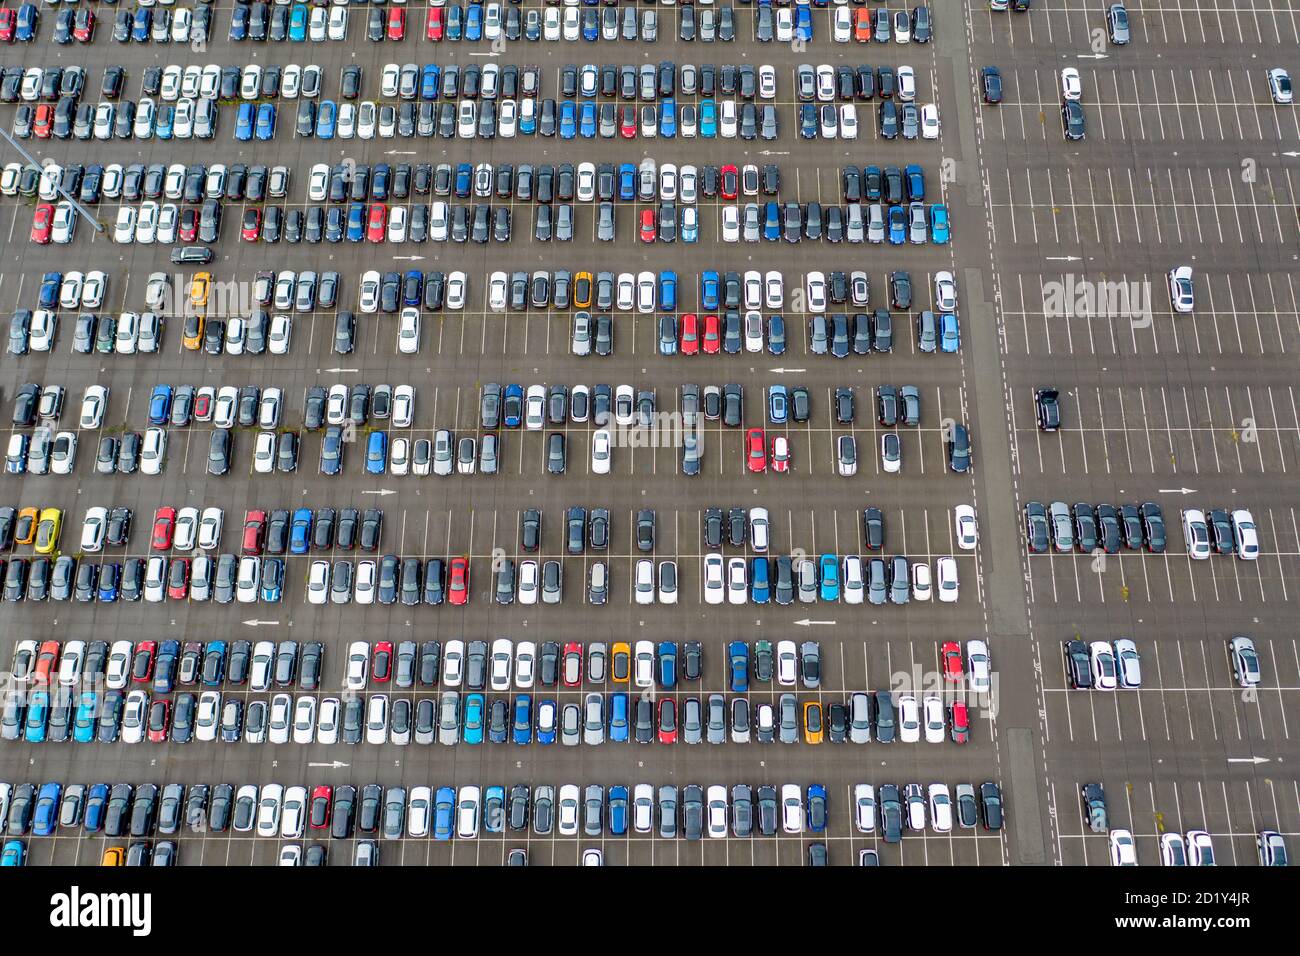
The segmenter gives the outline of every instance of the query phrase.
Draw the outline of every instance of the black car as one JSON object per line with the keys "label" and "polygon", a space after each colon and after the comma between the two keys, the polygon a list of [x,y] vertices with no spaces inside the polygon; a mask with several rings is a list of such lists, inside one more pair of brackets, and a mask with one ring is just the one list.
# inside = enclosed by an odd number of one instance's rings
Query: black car
{"label": "black car", "polygon": [[1064,643],[1064,661],[1066,671],[1071,687],[1075,689],[1087,689],[1092,687],[1093,681],[1090,656],[1087,645],[1082,640],[1069,640]]}
{"label": "black car", "polygon": [[1051,535],[1046,510],[1040,502],[1030,500],[1025,507],[1026,537],[1029,550],[1033,553],[1046,553],[1049,547]]}
{"label": "black car", "polygon": [[1085,138],[1086,132],[1085,115],[1081,103],[1075,100],[1066,100],[1062,105],[1061,109],[1063,132],[1067,140],[1078,141]]}
{"label": "black car", "polygon": [[1044,431],[1055,431],[1059,429],[1061,422],[1061,416],[1058,390],[1053,388],[1039,388],[1034,391],[1038,427]]}
{"label": "black car", "polygon": [[1164,553],[1166,546],[1166,539],[1165,526],[1162,509],[1159,504],[1152,502],[1146,502],[1141,505],[1140,512],[1143,528],[1143,533],[1147,549],[1154,553]]}
{"label": "black car", "polygon": [[1103,503],[1096,506],[1095,513],[1099,529],[1098,535],[1102,549],[1108,554],[1116,554],[1120,550],[1122,535],[1122,531],[1117,510],[1110,504]]}
{"label": "black car", "polygon": [[655,541],[655,511],[651,509],[640,509],[637,514],[635,535],[637,550],[644,552],[654,551]]}
{"label": "black car", "polygon": [[1095,514],[1091,505],[1085,502],[1080,502],[1073,505],[1072,514],[1076,544],[1083,553],[1090,553],[1098,547],[1098,528]]}
{"label": "black car", "polygon": [[985,102],[991,104],[1001,103],[1003,94],[1001,71],[996,66],[987,66],[981,70],[981,81],[982,95]]}

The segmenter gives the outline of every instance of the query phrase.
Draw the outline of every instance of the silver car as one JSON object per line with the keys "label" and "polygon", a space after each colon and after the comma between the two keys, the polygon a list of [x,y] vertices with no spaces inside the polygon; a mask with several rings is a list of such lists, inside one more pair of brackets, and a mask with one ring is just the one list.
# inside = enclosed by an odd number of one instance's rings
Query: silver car
{"label": "silver car", "polygon": [[597,693],[591,693],[586,696],[585,700],[583,726],[583,741],[589,745],[598,745],[604,742],[605,733],[604,726],[604,695]]}

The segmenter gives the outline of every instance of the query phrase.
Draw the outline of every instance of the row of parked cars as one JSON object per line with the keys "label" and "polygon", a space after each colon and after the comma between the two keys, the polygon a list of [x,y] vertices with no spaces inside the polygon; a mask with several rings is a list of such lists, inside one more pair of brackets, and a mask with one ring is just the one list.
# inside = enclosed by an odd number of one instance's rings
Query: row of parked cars
{"label": "row of parked cars", "polygon": [[1052,502],[1046,507],[1039,501],[1029,501],[1025,507],[1025,524],[1028,547],[1031,553],[1046,553],[1050,550],[1060,553],[1079,552],[1089,554],[1099,550],[1108,554],[1118,554],[1121,548],[1163,553],[1167,545],[1163,508],[1156,502],[1115,506],[1107,503],[1093,504],[1082,502],[1071,505],[1061,501]]}

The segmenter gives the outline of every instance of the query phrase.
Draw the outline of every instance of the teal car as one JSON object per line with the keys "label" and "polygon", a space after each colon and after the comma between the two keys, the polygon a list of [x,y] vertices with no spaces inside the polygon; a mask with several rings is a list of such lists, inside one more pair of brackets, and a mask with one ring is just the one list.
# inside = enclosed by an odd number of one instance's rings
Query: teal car
{"label": "teal car", "polygon": [[434,837],[438,840],[449,840],[452,835],[454,825],[455,803],[455,791],[450,787],[444,786],[437,790],[435,796],[434,825]]}
{"label": "teal car", "polygon": [[98,715],[98,696],[93,692],[87,691],[80,695],[74,720],[73,738],[76,743],[89,743],[94,741]]}
{"label": "teal car", "polygon": [[472,693],[467,696],[465,704],[462,741],[467,744],[474,745],[481,744],[483,739],[484,705],[484,695],[480,693]]}
{"label": "teal car", "polygon": [[291,42],[302,42],[306,40],[308,23],[308,8],[306,4],[299,3],[293,5],[290,13],[288,37]]}
{"label": "teal car", "polygon": [[819,558],[820,572],[820,598],[824,601],[838,601],[840,592],[839,579],[839,563],[835,554],[824,554]]}
{"label": "teal car", "polygon": [[704,138],[715,138],[717,134],[717,112],[716,103],[711,99],[705,99],[699,103],[699,135]]}
{"label": "teal car", "polygon": [[12,867],[23,866],[25,861],[25,845],[20,840],[10,840],[5,843],[3,849],[0,853],[0,867]]}
{"label": "teal car", "polygon": [[36,691],[31,694],[27,710],[24,736],[27,743],[42,743],[45,739],[49,708],[49,695],[47,691]]}
{"label": "teal car", "polygon": [[950,237],[949,216],[947,207],[943,204],[933,204],[930,208],[930,221],[931,241],[936,244],[947,244]]}

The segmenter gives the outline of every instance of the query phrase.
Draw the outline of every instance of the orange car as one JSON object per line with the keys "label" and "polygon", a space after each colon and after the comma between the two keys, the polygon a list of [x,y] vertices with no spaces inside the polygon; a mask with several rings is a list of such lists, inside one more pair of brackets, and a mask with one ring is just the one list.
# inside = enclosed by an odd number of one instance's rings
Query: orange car
{"label": "orange car", "polygon": [[19,511],[15,525],[15,544],[30,545],[34,542],[39,516],[39,509],[32,507],[25,507]]}
{"label": "orange car", "polygon": [[48,685],[56,670],[60,648],[60,642],[53,640],[42,642],[39,648],[31,680],[34,684]]}
{"label": "orange car", "polygon": [[855,12],[854,38],[860,42],[865,42],[871,39],[872,33],[872,13],[869,9],[861,8]]}
{"label": "orange car", "polygon": [[823,739],[823,730],[822,707],[817,701],[805,702],[803,709],[804,719],[804,730],[805,742],[809,744],[821,744]]}
{"label": "orange car", "polygon": [[124,865],[124,850],[119,847],[110,847],[104,850],[101,860],[101,866],[105,866],[116,867]]}

